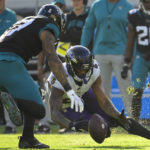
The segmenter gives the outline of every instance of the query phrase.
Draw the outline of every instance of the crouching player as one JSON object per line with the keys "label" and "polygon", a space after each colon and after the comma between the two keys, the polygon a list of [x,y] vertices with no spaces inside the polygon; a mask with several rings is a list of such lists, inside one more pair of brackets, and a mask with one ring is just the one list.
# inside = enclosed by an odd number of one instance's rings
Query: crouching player
{"label": "crouching player", "polygon": [[[98,64],[96,60],[94,60],[89,50],[82,46],[76,45],[67,50],[65,62],[63,65],[66,72],[68,81],[73,89],[77,93],[79,97],[83,97],[85,106],[85,110],[81,113],[75,111],[68,108],[64,108],[63,103],[68,100],[65,94],[64,89],[60,83],[55,77],[53,73],[51,73],[48,79],[49,84],[51,88],[51,92],[50,101],[52,120],[61,126],[69,129],[82,130],[88,130],[88,122],[92,113],[97,113],[103,117],[107,123],[108,127],[114,126],[120,125],[122,127],[130,133],[142,136],[149,139],[150,137],[150,132],[132,119],[133,118],[126,118],[123,112],[120,114],[117,110],[113,105],[111,101],[105,94],[101,85],[101,80],[100,69]],[[106,135],[110,137],[110,132],[109,127]],[[99,106],[96,104],[98,102]],[[94,107],[94,109],[91,108]],[[97,98],[97,102],[96,101]]]}

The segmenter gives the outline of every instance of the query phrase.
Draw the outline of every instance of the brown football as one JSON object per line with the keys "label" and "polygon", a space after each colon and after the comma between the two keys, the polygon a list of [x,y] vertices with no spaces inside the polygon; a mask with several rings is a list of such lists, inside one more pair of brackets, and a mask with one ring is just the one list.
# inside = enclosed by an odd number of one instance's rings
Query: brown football
{"label": "brown football", "polygon": [[108,127],[107,124],[101,116],[97,114],[93,114],[90,119],[88,125],[88,130],[90,134],[91,137],[98,143],[102,143],[104,140],[106,136]]}

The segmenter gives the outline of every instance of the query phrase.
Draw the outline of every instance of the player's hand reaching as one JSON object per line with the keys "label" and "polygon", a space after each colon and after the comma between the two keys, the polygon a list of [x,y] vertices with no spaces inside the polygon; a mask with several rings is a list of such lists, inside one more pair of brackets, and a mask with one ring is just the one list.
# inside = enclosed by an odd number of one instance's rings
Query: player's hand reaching
{"label": "player's hand reaching", "polygon": [[129,124],[129,123],[125,115],[124,114],[124,109],[123,109],[118,119],[118,124],[126,130],[128,131],[130,127]]}
{"label": "player's hand reaching", "polygon": [[86,120],[83,120],[79,121],[71,122],[69,125],[69,129],[75,131],[76,131],[79,132],[77,131],[81,132],[82,130],[87,131],[88,131],[88,121]]}
{"label": "player's hand reaching", "polygon": [[70,98],[71,102],[71,109],[73,109],[75,105],[75,111],[78,112],[78,111],[81,112],[84,110],[84,106],[83,102],[79,96],[73,91],[75,90],[70,90],[66,92],[67,96]]}
{"label": "player's hand reaching", "polygon": [[145,138],[150,139],[150,131],[148,130],[139,123],[133,119],[129,117],[125,117],[124,112],[124,110],[122,110],[121,114],[118,120],[119,125],[122,127],[131,134],[139,135],[140,136]]}

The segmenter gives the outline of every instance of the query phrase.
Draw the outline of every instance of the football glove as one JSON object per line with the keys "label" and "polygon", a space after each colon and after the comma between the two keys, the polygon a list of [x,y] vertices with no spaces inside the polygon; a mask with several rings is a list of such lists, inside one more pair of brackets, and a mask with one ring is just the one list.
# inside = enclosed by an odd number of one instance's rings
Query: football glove
{"label": "football glove", "polygon": [[124,79],[126,79],[128,75],[128,71],[129,69],[128,64],[125,63],[122,68],[121,74],[121,78]]}
{"label": "football glove", "polygon": [[67,96],[70,98],[71,102],[71,109],[73,109],[74,107],[75,104],[75,110],[77,113],[78,111],[81,112],[84,110],[84,105],[82,99],[73,91],[75,90],[70,90],[66,92]]}
{"label": "football glove", "polygon": [[83,121],[79,121],[71,122],[69,125],[69,129],[75,131],[80,132],[84,130],[84,131],[88,131],[88,121],[86,120],[81,120]]}
{"label": "football glove", "polygon": [[133,119],[128,117],[126,118],[124,114],[124,110],[122,110],[121,114],[118,120],[118,122],[120,125],[120,126],[124,128],[128,133],[140,136],[145,138],[150,139],[150,131],[148,130],[139,123]]}
{"label": "football glove", "polygon": [[108,128],[107,133],[105,137],[108,138],[111,136],[111,132],[110,128]]}

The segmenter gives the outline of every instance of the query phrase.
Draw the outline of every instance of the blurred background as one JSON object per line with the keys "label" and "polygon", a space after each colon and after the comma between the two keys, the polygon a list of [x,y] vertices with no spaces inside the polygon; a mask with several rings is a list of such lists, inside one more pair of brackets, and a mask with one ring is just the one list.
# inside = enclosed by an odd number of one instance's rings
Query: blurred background
{"label": "blurred background", "polygon": [[[39,7],[43,5],[44,4],[49,3],[53,0],[6,0],[6,6],[10,8],[15,10],[18,15],[25,16],[33,14],[33,15],[37,13],[35,12],[37,12]],[[136,7],[137,7],[139,0],[127,0],[129,1]],[[65,0],[68,7],[68,9],[71,5],[71,0]],[[88,0],[88,6],[92,6],[90,5],[96,0]]]}

